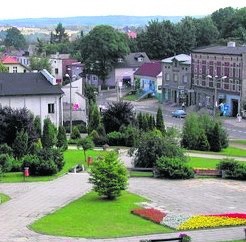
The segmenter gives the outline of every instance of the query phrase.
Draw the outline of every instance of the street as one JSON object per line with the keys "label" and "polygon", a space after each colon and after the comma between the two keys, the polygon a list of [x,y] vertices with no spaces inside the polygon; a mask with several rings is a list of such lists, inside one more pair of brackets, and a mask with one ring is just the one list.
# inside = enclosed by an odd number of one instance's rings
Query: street
{"label": "street", "polygon": [[[140,112],[149,113],[155,115],[159,106],[162,108],[165,125],[168,127],[175,127],[181,130],[184,122],[184,119],[176,118],[172,117],[171,113],[178,108],[178,107],[170,105],[158,103],[159,102],[155,99],[146,99],[138,102],[134,101],[131,102],[133,105],[136,112]],[[230,117],[225,117],[227,118],[223,118],[223,125],[227,131],[230,139],[246,139],[246,120],[243,120],[239,123],[236,118]],[[103,91],[97,95],[97,104],[107,106],[107,103],[109,103],[117,100],[117,95],[116,90],[111,90],[107,91]],[[123,95],[127,92],[126,91],[122,91],[122,95]]]}

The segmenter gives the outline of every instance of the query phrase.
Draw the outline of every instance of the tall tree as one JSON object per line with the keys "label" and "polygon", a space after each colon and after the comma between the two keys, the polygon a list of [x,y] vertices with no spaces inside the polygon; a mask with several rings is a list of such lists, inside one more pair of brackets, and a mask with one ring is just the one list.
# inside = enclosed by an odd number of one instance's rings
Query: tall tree
{"label": "tall tree", "polygon": [[58,23],[57,27],[55,29],[55,33],[51,32],[50,42],[53,43],[60,43],[68,41],[68,35],[65,31],[65,29],[62,24],[63,23]]}
{"label": "tall tree", "polygon": [[105,25],[97,26],[90,31],[88,35],[87,35],[81,39],[80,50],[83,62],[85,63],[87,71],[90,70],[102,80],[105,85],[105,81],[109,73],[112,69],[113,64],[117,63],[118,58],[122,58],[129,53],[129,48],[127,42],[126,36],[113,28],[113,27]]}
{"label": "tall tree", "polygon": [[219,36],[219,32],[217,28],[214,24],[211,18],[212,17],[205,17],[203,18],[197,19],[195,20],[196,32],[196,45],[199,46],[204,46],[209,45],[216,42]]}
{"label": "tall tree", "polygon": [[4,44],[7,46],[5,47],[10,47],[12,46],[16,48],[17,49],[22,49],[26,47],[26,41],[24,37],[21,33],[19,29],[15,27],[14,27],[7,29],[6,39],[5,37]]}
{"label": "tall tree", "polygon": [[165,133],[165,126],[164,124],[162,111],[160,107],[158,107],[156,118],[156,128],[162,132],[163,133]]}
{"label": "tall tree", "polygon": [[48,117],[44,120],[43,133],[43,134],[41,138],[42,146],[45,148],[51,148],[55,145],[56,141],[56,129],[53,124]]}
{"label": "tall tree", "polygon": [[59,126],[58,130],[57,139],[57,143],[56,145],[57,147],[62,149],[63,150],[67,150],[68,146],[66,134],[66,131],[64,127],[63,126]]}
{"label": "tall tree", "polygon": [[160,22],[157,20],[151,20],[146,27],[146,29],[141,31],[137,36],[138,48],[141,51],[145,51],[150,58],[153,59],[161,59],[172,55],[175,53],[176,39],[176,32],[175,25],[169,21],[164,21]]}
{"label": "tall tree", "polygon": [[196,30],[195,21],[193,18],[189,17],[186,17],[180,21],[177,25],[177,30],[178,38],[177,42],[176,51],[180,53],[185,53],[189,54],[194,47],[196,47]]}

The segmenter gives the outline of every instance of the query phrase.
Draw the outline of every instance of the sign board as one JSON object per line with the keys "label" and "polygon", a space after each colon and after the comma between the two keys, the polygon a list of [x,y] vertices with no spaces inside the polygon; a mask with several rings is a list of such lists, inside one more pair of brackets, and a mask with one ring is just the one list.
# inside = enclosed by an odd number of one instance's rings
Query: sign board
{"label": "sign board", "polygon": [[178,89],[185,89],[185,87],[183,86],[178,86]]}

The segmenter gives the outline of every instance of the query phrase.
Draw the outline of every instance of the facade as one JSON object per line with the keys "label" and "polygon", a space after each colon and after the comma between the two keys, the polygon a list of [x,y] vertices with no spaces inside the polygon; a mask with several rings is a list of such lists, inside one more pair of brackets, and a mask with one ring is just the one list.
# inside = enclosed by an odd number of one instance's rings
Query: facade
{"label": "facade", "polygon": [[161,62],[153,62],[151,63],[144,63],[134,74],[134,78],[136,82],[137,79],[140,83],[141,96],[149,95],[156,96],[159,101],[161,101],[162,95],[162,73]]}
{"label": "facade", "polygon": [[[70,107],[72,108],[71,112],[72,114],[72,118],[71,116],[72,121],[81,121],[81,120],[87,123],[87,101],[84,95],[83,94],[83,79],[81,78],[79,79],[71,82],[71,90],[70,87],[70,83],[62,87],[63,93],[64,91],[63,104],[63,121],[66,122],[70,121]],[[70,90],[71,92],[71,106],[70,103]]]}
{"label": "facade", "polygon": [[0,104],[2,107],[7,106],[13,108],[26,108],[32,112],[35,116],[39,116],[41,120],[42,127],[45,118],[49,117],[52,122],[58,127],[63,121],[62,104],[62,100],[63,92],[59,86],[55,85],[56,83],[54,77],[49,74],[46,70],[36,73],[0,73]]}
{"label": "facade", "polygon": [[55,78],[57,83],[61,83],[62,82],[65,75],[65,74],[69,72],[68,68],[69,68],[74,64],[78,63],[79,62],[75,59],[69,57],[71,56],[68,54],[62,54],[56,53],[58,54],[51,55],[49,61],[50,59],[51,67],[51,73]]}
{"label": "facade", "polygon": [[194,99],[194,104],[195,104],[201,107],[206,107],[214,110],[218,107],[223,107],[223,114],[230,116],[235,116],[242,111],[244,102],[246,101],[246,46],[236,47],[235,42],[229,42],[227,46],[217,46],[193,50],[192,55],[192,67],[193,71],[192,76],[193,88],[195,92]]}
{"label": "facade", "polygon": [[[18,57],[6,56],[2,58],[1,63],[8,68],[8,72],[11,73],[21,73],[30,72],[29,68],[25,65],[24,65],[20,62],[19,61],[17,58]],[[22,57],[25,58],[27,57]]]}
{"label": "facade", "polygon": [[191,104],[191,98],[192,94],[191,85],[191,56],[183,54],[179,54],[162,60],[162,102],[171,102],[180,105],[183,103],[188,106]]}
{"label": "facade", "polygon": [[[109,74],[107,79],[105,81],[107,87],[111,88],[115,88],[121,81],[123,84],[123,86],[132,86],[134,83],[134,72],[141,66],[145,63],[149,63],[150,61],[148,57],[145,52],[140,52],[136,53],[131,53],[127,55],[123,58],[118,58],[117,62],[114,66],[112,70]],[[95,82],[98,86],[102,85],[102,82],[96,78]]]}

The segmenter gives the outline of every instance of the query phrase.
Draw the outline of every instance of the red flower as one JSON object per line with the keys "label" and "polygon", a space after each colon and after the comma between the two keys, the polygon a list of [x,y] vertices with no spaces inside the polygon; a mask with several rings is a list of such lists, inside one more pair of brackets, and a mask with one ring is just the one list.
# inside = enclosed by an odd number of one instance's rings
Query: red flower
{"label": "red flower", "polygon": [[224,213],[226,214],[221,214],[207,215],[209,216],[213,216],[224,217],[233,218],[246,219],[246,214],[244,213]]}
{"label": "red flower", "polygon": [[134,214],[150,220],[156,223],[160,223],[162,220],[166,215],[164,212],[162,212],[159,210],[152,208],[138,208],[140,209],[136,209],[132,210],[133,215]]}

